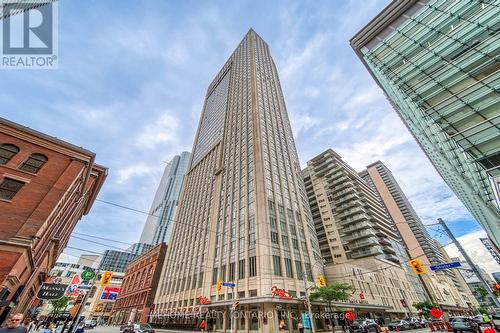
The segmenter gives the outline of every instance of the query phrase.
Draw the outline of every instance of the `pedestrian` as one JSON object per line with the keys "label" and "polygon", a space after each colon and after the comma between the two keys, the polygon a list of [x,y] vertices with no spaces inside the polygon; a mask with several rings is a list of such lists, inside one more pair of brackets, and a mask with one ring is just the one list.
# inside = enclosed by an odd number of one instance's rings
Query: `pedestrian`
{"label": "pedestrian", "polygon": [[27,328],[28,332],[30,332],[35,329],[36,325],[34,321],[32,320],[28,323]]}
{"label": "pedestrian", "polygon": [[279,328],[280,332],[282,332],[283,333],[287,328],[284,320],[282,320],[284,319],[280,320],[279,324]]}
{"label": "pedestrian", "polygon": [[206,323],[205,320],[202,320],[202,321],[199,325],[200,330],[203,332],[205,332],[206,327]]}
{"label": "pedestrian", "polygon": [[43,331],[43,333],[56,333],[54,327],[54,326],[50,321],[45,327]]}
{"label": "pedestrian", "polygon": [[4,327],[0,328],[0,333],[28,333],[28,331],[26,327],[21,325],[23,323],[24,315],[21,313],[16,313],[14,314],[9,316],[6,327]]}
{"label": "pedestrian", "polygon": [[304,333],[304,329],[303,325],[301,321],[299,321],[297,326],[298,328],[299,333]]}

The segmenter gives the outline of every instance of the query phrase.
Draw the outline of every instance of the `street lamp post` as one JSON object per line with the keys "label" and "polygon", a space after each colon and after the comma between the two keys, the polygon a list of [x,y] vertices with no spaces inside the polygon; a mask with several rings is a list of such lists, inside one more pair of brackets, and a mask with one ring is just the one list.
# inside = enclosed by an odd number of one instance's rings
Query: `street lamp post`
{"label": "street lamp post", "polygon": [[[311,325],[311,329],[312,333],[316,333],[315,321],[314,320],[313,316],[312,307],[309,296],[309,289],[312,287],[307,287],[306,275],[306,271],[303,275],[303,280],[305,292],[306,301],[308,306],[308,314],[310,319]],[[323,261],[315,261],[313,265],[311,267],[311,272],[315,265],[319,263],[323,269],[325,260],[323,258]]]}

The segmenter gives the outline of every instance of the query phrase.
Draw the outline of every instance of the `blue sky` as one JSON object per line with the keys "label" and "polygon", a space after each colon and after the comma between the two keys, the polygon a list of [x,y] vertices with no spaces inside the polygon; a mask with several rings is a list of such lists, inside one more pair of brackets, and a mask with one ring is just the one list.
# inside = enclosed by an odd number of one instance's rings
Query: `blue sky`
{"label": "blue sky", "polygon": [[[386,5],[389,1],[210,1],[77,1],[59,0],[59,68],[55,70],[6,70],[1,72],[0,89],[0,116],[97,152],[97,162],[109,167],[109,177],[98,198],[148,211],[166,161],[183,150],[190,150],[207,86],[250,27],[254,28],[269,44],[278,69],[302,166],[309,159],[328,148],[334,148],[349,163],[358,170],[377,160],[381,160],[390,168],[425,223],[430,224],[440,217],[448,221],[452,230],[459,236],[479,231],[479,226],[438,175],[390,106],[380,90],[349,46],[348,40]],[[96,202],[90,214],[77,226],[76,231],[133,242],[139,238],[146,216]],[[69,245],[102,251],[106,248],[73,238]],[[68,249],[67,254],[78,255],[80,251]]]}

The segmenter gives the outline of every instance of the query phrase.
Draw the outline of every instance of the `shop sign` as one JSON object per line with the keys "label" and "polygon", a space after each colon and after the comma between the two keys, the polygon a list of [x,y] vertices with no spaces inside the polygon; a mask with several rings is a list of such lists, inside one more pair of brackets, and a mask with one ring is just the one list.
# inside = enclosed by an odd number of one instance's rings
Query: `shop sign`
{"label": "shop sign", "polygon": [[65,293],[68,286],[67,284],[45,283],[43,283],[39,290],[37,294],[37,298],[44,300],[56,300],[61,298]]}
{"label": "shop sign", "polygon": [[199,304],[206,305],[211,304],[210,300],[206,297],[201,295],[197,297]]}
{"label": "shop sign", "polygon": [[274,285],[271,289],[272,297],[277,296],[283,299],[291,299],[293,298],[287,291],[283,289],[279,289],[275,286]]}
{"label": "shop sign", "polygon": [[351,311],[346,311],[345,314],[345,318],[350,321],[354,321],[356,316],[355,317],[355,313]]}

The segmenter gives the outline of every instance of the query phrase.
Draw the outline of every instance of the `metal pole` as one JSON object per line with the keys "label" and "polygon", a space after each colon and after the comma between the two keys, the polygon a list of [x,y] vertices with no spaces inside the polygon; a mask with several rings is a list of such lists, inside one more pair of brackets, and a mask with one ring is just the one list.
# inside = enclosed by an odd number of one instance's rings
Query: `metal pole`
{"label": "metal pole", "polygon": [[232,303],[230,311],[230,319],[231,321],[230,332],[233,333],[233,320],[234,322],[233,313],[234,309],[235,301],[234,287],[231,287],[232,291]]}
{"label": "metal pole", "polygon": [[[73,321],[68,331],[68,333],[74,333],[79,323],[78,321],[80,317],[80,315],[85,306],[86,302],[94,284],[95,283],[97,278],[100,273],[100,269],[97,269],[97,271],[90,285],[90,289],[86,292],[84,296]],[[96,288],[96,293],[97,291],[97,286]]]}
{"label": "metal pole", "polygon": [[496,297],[492,292],[490,287],[487,282],[483,278],[475,264],[474,264],[461,245],[456,239],[449,229],[444,221],[440,218],[438,218],[438,221],[453,242],[473,271],[476,275],[486,291],[495,304],[495,307],[500,308],[500,303]]}
{"label": "metal pole", "polygon": [[308,312],[311,324],[311,329],[312,333],[314,333],[316,332],[314,319],[313,316],[311,303],[309,298],[309,294],[306,280],[305,273],[303,273],[303,280],[305,291],[306,300],[308,305]]}

